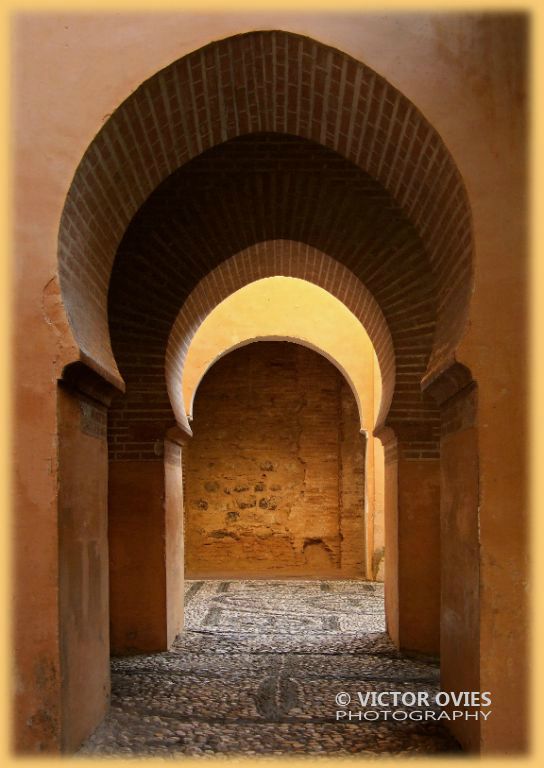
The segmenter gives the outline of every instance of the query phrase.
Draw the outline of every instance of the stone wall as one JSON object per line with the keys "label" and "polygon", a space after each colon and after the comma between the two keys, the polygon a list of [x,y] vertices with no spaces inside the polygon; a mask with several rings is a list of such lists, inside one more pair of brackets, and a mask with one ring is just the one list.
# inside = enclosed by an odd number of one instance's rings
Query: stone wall
{"label": "stone wall", "polygon": [[218,361],[205,376],[195,398],[193,433],[186,455],[186,577],[288,577],[364,578],[364,461],[365,439],[360,432],[358,409],[352,392],[337,369],[320,355],[304,347],[286,342],[260,342],[240,348]]}

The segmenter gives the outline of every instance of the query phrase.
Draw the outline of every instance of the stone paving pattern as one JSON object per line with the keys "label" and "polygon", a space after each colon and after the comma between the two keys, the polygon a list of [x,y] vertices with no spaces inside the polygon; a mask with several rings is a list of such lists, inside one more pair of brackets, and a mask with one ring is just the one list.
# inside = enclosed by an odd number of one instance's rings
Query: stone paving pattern
{"label": "stone paving pattern", "polygon": [[412,755],[459,751],[459,747],[441,723],[409,721],[336,721],[335,694],[341,691],[426,691],[430,694],[439,690],[439,668],[435,660],[406,658],[397,652],[385,632],[383,605],[383,584],[352,581],[187,581],[185,588],[185,630],[168,653],[112,658],[112,703],[107,718],[81,748],[78,755],[162,756],[259,755]]}

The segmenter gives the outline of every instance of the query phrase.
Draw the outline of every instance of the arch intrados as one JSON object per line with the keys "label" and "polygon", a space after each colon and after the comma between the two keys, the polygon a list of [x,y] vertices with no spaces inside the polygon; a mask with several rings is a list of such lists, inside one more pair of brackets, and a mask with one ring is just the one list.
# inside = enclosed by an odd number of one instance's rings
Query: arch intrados
{"label": "arch intrados", "polygon": [[[452,359],[465,325],[472,278],[472,236],[470,206],[460,174],[442,139],[414,104],[377,73],[351,56],[319,42],[288,31],[248,32],[214,42],[182,57],[147,80],[116,109],[92,142],[77,169],[66,200],[59,231],[59,274],[64,307],[83,362],[120,388],[124,386],[111,348],[107,312],[107,291],[116,250],[131,219],[153,190],[171,173],[204,150],[241,134],[265,130],[296,134],[328,146],[369,173],[385,187],[419,231],[437,277],[439,314],[428,376]],[[298,98],[309,82],[314,82],[314,100]],[[337,80],[345,83],[341,104],[335,97]],[[319,116],[309,111],[311,101],[323,104]],[[204,99],[206,110],[197,113],[197,101]],[[419,146],[414,168],[408,160]],[[275,66],[292,60],[299,66]],[[255,66],[256,58],[262,55],[262,66]],[[362,126],[357,134],[353,128],[356,122]],[[259,91],[262,98],[249,97]],[[241,80],[246,87],[236,88]],[[158,133],[159,143],[152,139]]]}
{"label": "arch intrados", "polygon": [[221,351],[206,367],[203,371],[193,390],[189,410],[187,414],[187,418],[190,423],[193,419],[194,402],[201,383],[206,375],[215,364],[221,359],[231,353],[250,344],[271,341],[280,341],[294,344],[305,347],[315,352],[320,355],[337,368],[350,388],[356,402],[359,415],[360,425],[360,432],[367,435],[369,431],[365,426],[364,411],[359,393],[352,379],[346,370],[335,357],[323,349],[309,341],[300,337],[292,336],[281,336],[268,335],[244,339]]}
{"label": "arch intrados", "polygon": [[381,399],[373,427],[375,431],[383,427],[392,400],[395,387],[395,357],[393,343],[387,323],[379,306],[362,282],[343,265],[312,246],[296,241],[274,240],[255,244],[224,261],[197,284],[183,305],[173,325],[168,341],[165,360],[165,373],[168,392],[178,426],[186,432],[191,433],[181,387],[185,362],[191,342],[199,327],[218,304],[243,287],[260,279],[279,276],[299,278],[321,287],[340,301],[360,322],[370,339],[375,351],[382,382]]}

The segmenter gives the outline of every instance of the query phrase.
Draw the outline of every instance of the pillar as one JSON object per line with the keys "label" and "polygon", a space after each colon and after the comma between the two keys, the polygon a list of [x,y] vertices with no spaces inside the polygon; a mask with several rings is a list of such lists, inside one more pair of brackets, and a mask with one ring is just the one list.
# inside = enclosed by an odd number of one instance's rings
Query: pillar
{"label": "pillar", "polygon": [[387,629],[394,643],[402,650],[434,655],[439,653],[440,631],[440,461],[436,458],[415,458],[410,443],[398,436],[392,428],[386,427],[377,434],[384,447],[384,501],[386,561],[385,566],[385,600]]}
{"label": "pillar", "polygon": [[[441,688],[447,691],[480,691],[482,682],[480,678],[480,588],[479,495],[478,441],[477,424],[477,388],[467,368],[455,363],[430,384],[429,391],[441,408],[441,510]],[[448,727],[467,751],[479,752],[481,721],[470,719],[449,722]]]}
{"label": "pillar", "polygon": [[111,632],[111,650],[114,655],[166,651],[182,628],[183,622],[183,499],[182,488],[181,439],[174,430],[173,437],[165,437],[163,455],[155,461],[110,461],[109,514]]}
{"label": "pillar", "polygon": [[68,366],[58,387],[57,408],[58,430],[58,528],[60,687],[60,752],[72,752],[93,732],[106,714],[110,700],[107,508],[108,464],[107,455],[107,409],[114,391],[112,387],[80,363]]}

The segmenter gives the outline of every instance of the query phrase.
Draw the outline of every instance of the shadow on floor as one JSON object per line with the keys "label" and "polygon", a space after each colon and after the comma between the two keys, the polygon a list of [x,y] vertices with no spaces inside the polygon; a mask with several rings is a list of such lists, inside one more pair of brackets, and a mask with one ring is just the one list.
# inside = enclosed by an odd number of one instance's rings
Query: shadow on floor
{"label": "shadow on floor", "polygon": [[[352,581],[187,581],[185,596],[185,629],[169,652],[112,659],[112,701],[110,714],[79,751],[80,755],[192,756],[222,754],[265,755],[405,755],[458,752],[459,746],[440,721],[411,719],[422,707],[360,705],[358,695],[375,691],[428,692],[432,712],[439,713],[431,698],[439,689],[439,668],[435,659],[407,658],[398,653],[385,634],[382,584]],[[349,694],[352,704],[342,706],[335,701],[337,694]],[[352,720],[340,713],[352,711]]]}

